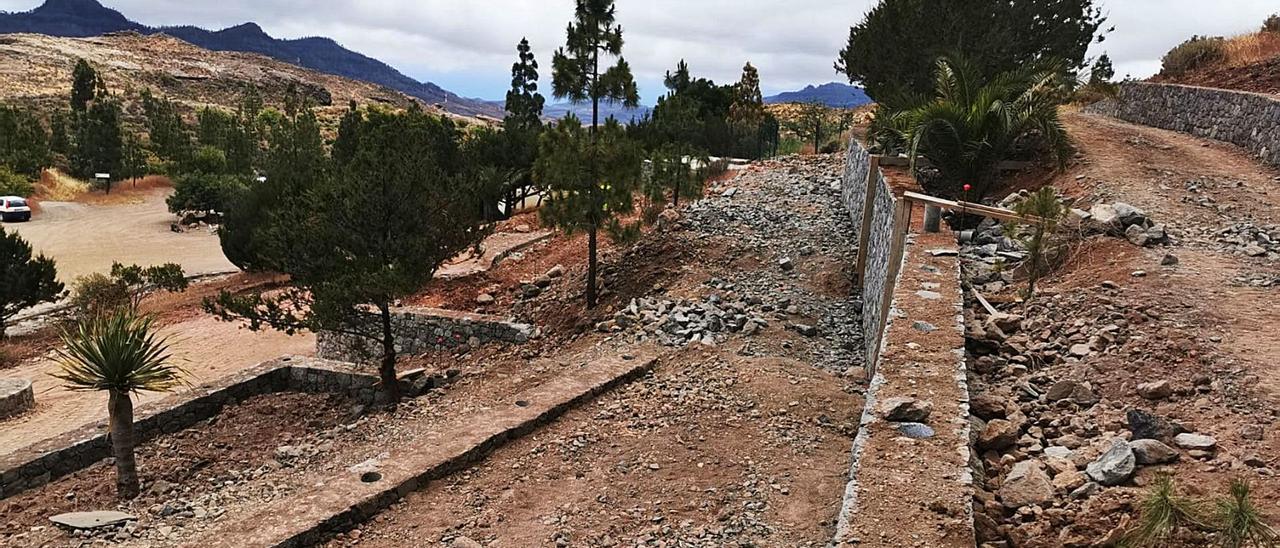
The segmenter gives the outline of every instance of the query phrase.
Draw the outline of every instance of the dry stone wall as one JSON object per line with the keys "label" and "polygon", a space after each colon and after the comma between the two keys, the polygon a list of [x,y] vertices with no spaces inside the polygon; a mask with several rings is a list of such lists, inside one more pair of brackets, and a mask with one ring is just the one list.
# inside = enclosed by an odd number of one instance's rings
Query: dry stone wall
{"label": "dry stone wall", "polygon": [[[397,343],[397,353],[409,355],[420,354],[433,350],[458,348],[465,345],[473,348],[489,342],[522,343],[528,341],[535,331],[530,325],[506,321],[500,317],[431,308],[410,307],[392,311],[392,327]],[[324,331],[317,336],[317,354],[320,358],[357,363],[368,363],[382,354],[375,341],[351,335]]]}
{"label": "dry stone wall", "polygon": [[[216,415],[226,406],[257,395],[287,391],[311,393],[346,393],[359,403],[372,403],[376,395],[378,379],[372,376],[356,373],[350,364],[303,357],[286,357],[264,363],[211,384],[138,408],[135,413],[135,431],[141,444],[162,434],[179,431]],[[110,456],[111,446],[105,424],[90,424],[57,437],[43,441],[0,458],[0,500],[82,469]]]}
{"label": "dry stone wall", "polygon": [[1129,122],[1192,134],[1201,137],[1228,142],[1243,147],[1264,161],[1274,165],[1280,165],[1280,98],[1261,94],[1181,85],[1133,82],[1120,85],[1119,97],[1090,106],[1087,111],[1109,115]]}
{"label": "dry stone wall", "polygon": [[[893,213],[895,203],[891,189],[882,172],[877,171],[872,183],[877,190],[873,208],[868,241],[868,251],[866,269],[863,279],[862,316],[865,355],[869,364],[876,359],[876,350],[882,336],[886,319],[880,314],[884,308],[885,288],[890,270],[889,265],[892,245]],[[868,190],[867,177],[870,166],[870,154],[855,138],[849,144],[842,184],[842,193],[844,204],[850,215],[855,230],[860,230],[863,223],[864,206]]]}

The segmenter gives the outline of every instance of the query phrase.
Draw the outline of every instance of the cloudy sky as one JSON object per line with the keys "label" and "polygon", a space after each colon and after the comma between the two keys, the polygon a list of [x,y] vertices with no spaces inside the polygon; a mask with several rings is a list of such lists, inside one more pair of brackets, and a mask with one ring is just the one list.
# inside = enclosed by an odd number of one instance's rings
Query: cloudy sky
{"label": "cloudy sky", "polygon": [[[564,41],[564,29],[573,12],[573,0],[138,0],[103,0],[104,4],[143,24],[156,25],[192,24],[215,29],[255,20],[272,36],[290,38],[319,35],[333,38],[349,48],[385,61],[405,73],[466,96],[499,99],[506,92],[515,44],[526,35],[548,74],[550,54]],[[726,82],[736,80],[748,59],[760,69],[766,94],[844,79],[831,67],[852,26],[876,0],[618,0],[618,18],[625,31],[625,55],[633,67],[646,102],[662,93],[661,76],[681,58],[687,59],[695,74]],[[1280,10],[1277,0],[1099,0],[1116,29],[1093,53],[1108,52],[1116,63],[1117,74],[1144,77],[1157,72],[1163,52],[1193,34],[1230,35],[1257,29],[1266,15]],[[43,0],[0,0],[0,11],[26,11]]]}

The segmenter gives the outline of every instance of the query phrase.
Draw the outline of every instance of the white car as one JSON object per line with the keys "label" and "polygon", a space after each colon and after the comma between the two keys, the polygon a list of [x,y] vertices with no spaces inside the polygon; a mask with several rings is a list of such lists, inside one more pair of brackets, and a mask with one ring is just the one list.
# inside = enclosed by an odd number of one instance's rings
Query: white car
{"label": "white car", "polygon": [[31,209],[24,198],[13,196],[0,196],[0,221],[8,222],[19,221],[29,221],[31,218]]}

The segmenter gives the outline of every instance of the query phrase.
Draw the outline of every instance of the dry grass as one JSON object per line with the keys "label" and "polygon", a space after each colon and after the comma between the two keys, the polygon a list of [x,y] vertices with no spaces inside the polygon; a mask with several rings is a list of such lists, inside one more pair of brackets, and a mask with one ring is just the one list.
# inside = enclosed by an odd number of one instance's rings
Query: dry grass
{"label": "dry grass", "polygon": [[1268,60],[1280,56],[1280,33],[1270,32],[1256,32],[1229,38],[1224,45],[1224,50],[1227,66],[1244,66]]}
{"label": "dry grass", "polygon": [[152,175],[134,180],[118,181],[113,183],[111,194],[107,194],[101,190],[93,188],[89,182],[80,180],[55,169],[47,169],[42,174],[40,180],[36,185],[36,193],[32,201],[38,203],[42,201],[77,202],[100,204],[106,204],[128,202],[143,194],[149,193],[155,189],[172,188],[173,183],[167,176]]}
{"label": "dry grass", "polygon": [[72,201],[89,191],[91,187],[89,183],[75,178],[61,172],[55,168],[42,171],[40,179],[36,186],[36,198],[45,201]]}

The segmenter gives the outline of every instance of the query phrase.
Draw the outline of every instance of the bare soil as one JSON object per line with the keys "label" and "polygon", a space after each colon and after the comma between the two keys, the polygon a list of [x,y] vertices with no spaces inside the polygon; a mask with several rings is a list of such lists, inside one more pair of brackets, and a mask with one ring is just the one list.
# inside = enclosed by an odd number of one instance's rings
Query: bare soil
{"label": "bare soil", "polygon": [[[1106,432],[1125,432],[1125,409],[1140,408],[1173,419],[1192,431],[1211,435],[1219,442],[1216,455],[1203,459],[1185,458],[1173,465],[1141,467],[1131,486],[1110,488],[1094,498],[1046,511],[1044,516],[1021,516],[1015,531],[1019,546],[1086,546],[1126,527],[1138,517],[1141,499],[1157,473],[1171,472],[1185,492],[1202,497],[1222,497],[1232,477],[1252,482],[1254,500],[1270,524],[1280,523],[1280,481],[1274,476],[1280,447],[1280,376],[1279,311],[1272,305],[1280,289],[1242,285],[1236,280],[1251,273],[1278,274],[1280,267],[1274,258],[1253,258],[1213,238],[1220,229],[1242,221],[1266,226],[1280,223],[1280,170],[1261,165],[1237,147],[1097,116],[1069,112],[1063,117],[1079,148],[1078,161],[1064,173],[1055,175],[1049,182],[1084,204],[1123,201],[1143,209],[1154,221],[1168,225],[1173,245],[1140,249],[1121,239],[1099,236],[1079,244],[1064,265],[1041,285],[1038,301],[1061,296],[1081,306],[1062,315],[1091,314],[1092,308],[1114,307],[1138,334],[1124,343],[1121,352],[1093,358],[1087,361],[1087,377],[1104,400],[1094,427]],[[1167,400],[1151,401],[1138,396],[1136,385],[1161,379],[1172,381],[1176,393]],[[1212,538],[1194,534],[1170,541],[1169,546],[1202,546]],[[1243,434],[1245,426],[1262,426],[1262,440],[1249,439]],[[992,300],[1012,303],[1015,287]],[[1160,265],[1167,253],[1179,259],[1175,266]],[[1259,456],[1263,465],[1246,465]],[[1091,458],[1091,448],[1080,449]]]}

